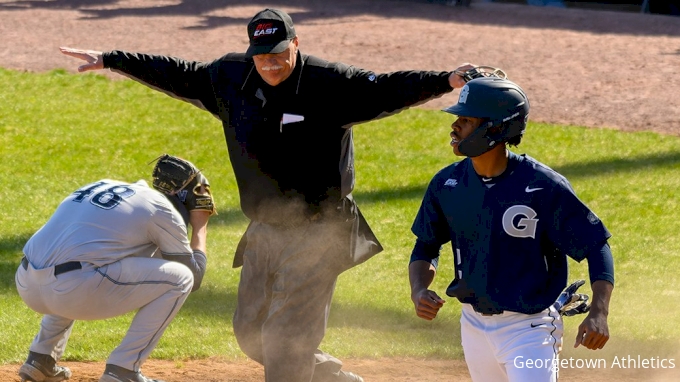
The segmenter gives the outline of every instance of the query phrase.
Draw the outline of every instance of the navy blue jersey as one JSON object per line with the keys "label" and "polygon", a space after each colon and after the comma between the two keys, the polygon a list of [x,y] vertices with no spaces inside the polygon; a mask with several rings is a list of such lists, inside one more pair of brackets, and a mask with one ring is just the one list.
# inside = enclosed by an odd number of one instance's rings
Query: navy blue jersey
{"label": "navy blue jersey", "polygon": [[[434,176],[428,187],[421,206],[412,227],[413,232],[426,248],[437,248],[451,241],[456,269],[453,285],[460,284],[455,298],[488,311],[507,310],[530,314],[542,311],[554,302],[567,283],[568,272],[567,255],[577,261],[583,260],[590,251],[598,250],[611,235],[601,221],[576,195],[566,178],[529,156],[509,153],[509,163],[505,173],[492,188],[487,187],[473,169],[472,161],[468,158],[444,168]],[[438,251],[417,254],[413,259],[432,261],[438,257]]]}

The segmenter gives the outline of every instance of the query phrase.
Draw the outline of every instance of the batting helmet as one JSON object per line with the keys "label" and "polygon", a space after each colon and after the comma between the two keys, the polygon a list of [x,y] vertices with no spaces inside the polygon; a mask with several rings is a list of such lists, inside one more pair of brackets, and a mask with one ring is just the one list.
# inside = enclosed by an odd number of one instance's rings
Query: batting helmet
{"label": "batting helmet", "polygon": [[492,77],[481,77],[469,81],[461,90],[457,104],[442,110],[459,116],[482,118],[482,123],[473,133],[459,142],[458,149],[464,156],[473,157],[481,155],[501,143],[522,135],[526,128],[530,108],[528,98],[522,89],[510,80]]}

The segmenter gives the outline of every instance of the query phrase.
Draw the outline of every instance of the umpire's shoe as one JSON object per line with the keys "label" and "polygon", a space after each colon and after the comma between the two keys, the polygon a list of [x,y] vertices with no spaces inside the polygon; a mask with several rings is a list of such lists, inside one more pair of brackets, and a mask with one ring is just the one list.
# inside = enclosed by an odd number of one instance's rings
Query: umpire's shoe
{"label": "umpire's shoe", "polygon": [[349,382],[364,382],[363,378],[356,374],[351,372],[339,371],[339,377],[338,381]]}
{"label": "umpire's shoe", "polygon": [[57,382],[67,380],[71,377],[71,372],[69,368],[56,365],[56,361],[49,355],[37,353],[29,351],[28,357],[25,363],[20,368],[18,373],[21,378],[22,382],[30,381],[33,382]]}
{"label": "umpire's shoe", "polygon": [[340,370],[336,372],[330,373],[323,373],[325,374],[316,373],[313,375],[312,382],[364,382],[364,379],[358,375],[354,373]]}
{"label": "umpire's shoe", "polygon": [[119,366],[111,364],[107,364],[103,375],[99,380],[99,382],[163,382],[165,381],[152,379],[146,377],[139,372],[135,372],[131,370],[123,368]]}

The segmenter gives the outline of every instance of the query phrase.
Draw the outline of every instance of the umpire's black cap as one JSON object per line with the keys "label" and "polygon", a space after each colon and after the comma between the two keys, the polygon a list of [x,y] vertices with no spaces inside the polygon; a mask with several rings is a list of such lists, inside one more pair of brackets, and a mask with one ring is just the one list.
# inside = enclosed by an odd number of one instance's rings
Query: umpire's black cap
{"label": "umpire's black cap", "polygon": [[246,52],[246,57],[251,57],[255,55],[273,53],[281,53],[288,47],[291,40],[297,36],[294,27],[291,17],[283,11],[276,9],[269,8],[261,11],[252,18],[248,25],[248,33],[250,44]]}

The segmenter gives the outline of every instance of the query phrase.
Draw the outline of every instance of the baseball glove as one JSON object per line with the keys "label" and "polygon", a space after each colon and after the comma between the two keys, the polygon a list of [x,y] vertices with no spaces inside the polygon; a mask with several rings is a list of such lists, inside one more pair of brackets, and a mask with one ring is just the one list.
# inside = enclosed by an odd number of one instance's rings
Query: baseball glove
{"label": "baseball glove", "polygon": [[507,78],[507,74],[501,69],[489,66],[477,66],[477,67],[464,71],[455,70],[454,73],[460,76],[467,82],[473,79],[483,77],[495,77],[505,79]]}
{"label": "baseball glove", "polygon": [[589,295],[576,293],[576,292],[581,286],[585,284],[585,280],[577,280],[564,289],[562,293],[558,297],[556,301],[553,305],[560,314],[566,316],[572,316],[588,312],[590,310],[589,299]]}
{"label": "baseball glove", "polygon": [[[199,210],[209,211],[211,215],[216,213],[216,211],[208,180],[192,163],[184,159],[167,154],[158,157],[152,174],[153,180],[153,187],[157,190],[168,195],[176,195],[184,205],[188,211]],[[201,186],[204,186],[205,193],[200,193]]]}

